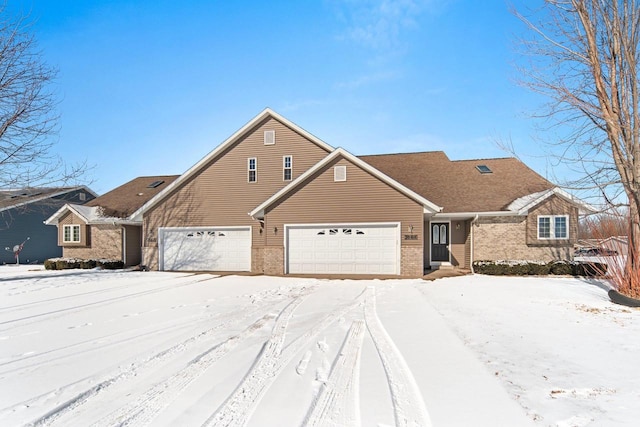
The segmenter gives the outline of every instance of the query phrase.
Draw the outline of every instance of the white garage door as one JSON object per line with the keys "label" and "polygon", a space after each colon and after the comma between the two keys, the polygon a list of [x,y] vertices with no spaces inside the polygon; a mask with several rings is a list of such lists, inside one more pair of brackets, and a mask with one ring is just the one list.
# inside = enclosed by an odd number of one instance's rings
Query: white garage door
{"label": "white garage door", "polygon": [[399,252],[400,248],[398,224],[369,224],[365,225],[295,226],[287,226],[287,273],[313,274],[399,274]]}
{"label": "white garage door", "polygon": [[159,229],[160,251],[160,269],[167,271],[251,271],[251,227],[213,227],[211,228],[163,228]]}

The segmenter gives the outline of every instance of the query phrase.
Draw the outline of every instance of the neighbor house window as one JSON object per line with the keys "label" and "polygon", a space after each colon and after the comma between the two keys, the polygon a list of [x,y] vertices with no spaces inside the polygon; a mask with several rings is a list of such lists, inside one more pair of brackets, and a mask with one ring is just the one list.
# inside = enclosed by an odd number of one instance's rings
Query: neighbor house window
{"label": "neighbor house window", "polygon": [[283,157],[283,179],[284,181],[288,181],[292,179],[292,156],[288,155]]}
{"label": "neighbor house window", "polygon": [[248,161],[248,182],[256,182],[257,180],[257,159],[255,158],[249,158]]}
{"label": "neighbor house window", "polygon": [[569,239],[568,226],[569,219],[568,215],[547,215],[543,216],[538,216],[538,239]]}
{"label": "neighbor house window", "polygon": [[68,243],[80,243],[80,225],[63,225],[63,242]]}

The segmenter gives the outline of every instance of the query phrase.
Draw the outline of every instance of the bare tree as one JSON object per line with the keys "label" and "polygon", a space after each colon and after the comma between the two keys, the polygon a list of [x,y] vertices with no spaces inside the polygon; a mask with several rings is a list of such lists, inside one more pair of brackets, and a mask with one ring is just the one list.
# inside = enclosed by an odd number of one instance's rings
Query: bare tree
{"label": "bare tree", "polygon": [[638,76],[639,71],[640,7],[634,0],[545,0],[542,7],[526,16],[519,11],[513,11],[532,31],[533,37],[524,42],[525,50],[533,61],[524,68],[527,86],[549,97],[549,102],[542,115],[550,124],[560,150],[563,166],[580,168],[583,178],[576,183],[579,187],[596,189],[610,207],[625,206],[629,214],[629,250],[624,278],[618,285],[620,292],[633,296],[640,296],[640,185],[640,90]]}
{"label": "bare tree", "polygon": [[56,134],[58,118],[56,110],[56,97],[50,86],[57,74],[57,70],[47,65],[44,61],[35,39],[30,32],[30,23],[26,17],[22,16],[15,18],[9,15],[6,7],[0,5],[0,188],[21,188],[39,185],[59,185],[80,177],[85,169],[84,165],[69,166],[51,152],[54,143],[52,139]]}

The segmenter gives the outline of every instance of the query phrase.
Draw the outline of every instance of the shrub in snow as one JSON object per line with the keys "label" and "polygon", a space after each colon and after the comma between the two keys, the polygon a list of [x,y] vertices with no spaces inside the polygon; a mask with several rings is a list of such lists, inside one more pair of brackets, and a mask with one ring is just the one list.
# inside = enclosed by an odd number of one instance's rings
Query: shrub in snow
{"label": "shrub in snow", "polygon": [[45,261],[44,264],[45,269],[50,270],[82,269],[102,268],[107,269],[122,269],[124,265],[123,261],[119,260],[101,259],[88,259],[90,260],[71,258],[52,258]]}
{"label": "shrub in snow", "polygon": [[512,275],[516,276],[531,275],[563,275],[586,276],[601,276],[605,274],[607,270],[606,264],[594,263],[583,263],[567,261],[555,261],[547,263],[538,261],[514,260],[501,260],[497,261],[474,261],[473,266],[474,272],[479,274],[494,275]]}

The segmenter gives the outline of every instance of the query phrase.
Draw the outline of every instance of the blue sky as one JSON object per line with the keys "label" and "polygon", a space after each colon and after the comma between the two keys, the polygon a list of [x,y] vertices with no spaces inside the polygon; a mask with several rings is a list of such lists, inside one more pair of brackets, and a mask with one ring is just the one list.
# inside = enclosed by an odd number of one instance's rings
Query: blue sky
{"label": "blue sky", "polygon": [[55,89],[60,96],[60,129],[54,150],[68,162],[86,161],[95,167],[86,175],[91,188],[101,194],[139,175],[181,174],[267,106],[333,146],[342,147],[357,155],[396,152],[444,150],[451,159],[502,157],[510,155],[498,147],[497,140],[511,140],[519,157],[543,176],[564,178],[565,170],[549,168],[533,120],[529,117],[544,100],[515,84],[519,76],[515,66],[521,59],[515,40],[526,29],[509,11],[509,3],[521,8],[525,1],[399,0],[237,1],[71,1],[24,0],[10,3],[9,11],[29,13],[34,22],[33,29],[47,62],[60,70]]}

